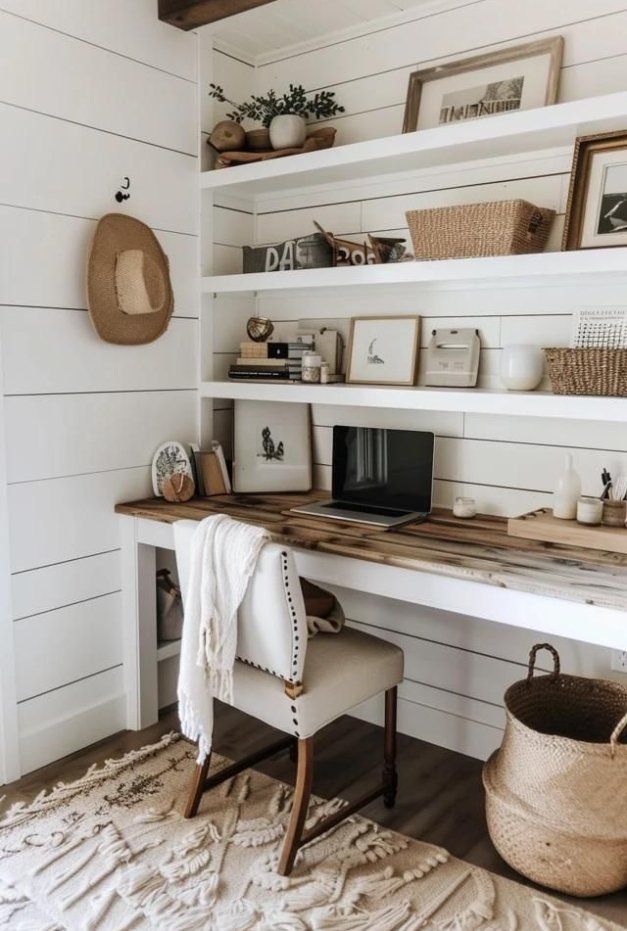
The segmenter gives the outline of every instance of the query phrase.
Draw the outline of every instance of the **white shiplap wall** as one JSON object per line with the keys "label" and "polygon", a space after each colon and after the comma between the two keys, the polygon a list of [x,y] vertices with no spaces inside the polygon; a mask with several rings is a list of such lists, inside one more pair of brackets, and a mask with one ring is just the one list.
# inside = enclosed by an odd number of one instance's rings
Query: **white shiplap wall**
{"label": "white shiplap wall", "polygon": [[[187,442],[197,438],[197,354],[198,150],[197,37],[158,22],[155,0],[2,0],[0,15],[0,115],[3,131],[0,179],[0,220],[3,258],[0,300],[0,343],[6,452],[0,471],[0,553],[3,651],[13,641],[14,662],[1,664],[2,700],[8,749],[4,777],[9,779],[125,727],[120,598],[119,532],[113,504],[150,493],[150,463],[155,446],[171,436]],[[151,225],[169,257],[175,296],[175,314],[165,335],[151,346],[119,347],[99,341],[86,312],[84,269],[88,246],[98,218],[111,210],[135,215]],[[131,179],[131,199],[120,206],[113,197],[125,175]],[[8,537],[4,554],[4,500],[8,516]]]}
{"label": "white shiplap wall", "polygon": [[[264,55],[257,59],[251,83],[259,90],[300,82],[309,90],[332,88],[348,112],[332,122],[338,129],[338,145],[400,132],[408,74],[414,69],[558,33],[566,39],[559,101],[570,100],[624,89],[627,70],[627,11],[623,0],[529,0],[523,6],[514,0],[438,1],[405,12],[399,23],[363,24],[353,37],[347,34]],[[573,451],[586,493],[597,492],[600,469],[627,470],[627,431],[601,423],[545,422],[541,419],[313,407],[314,447],[317,485],[330,487],[331,426],[336,423],[434,429],[436,436],[436,503],[449,506],[456,494],[472,494],[482,510],[511,515],[546,503],[566,451]],[[484,758],[498,743],[502,724],[501,697],[506,686],[516,678],[535,635],[388,601],[376,601],[346,589],[341,594],[350,617],[405,647],[406,680],[401,693],[400,725],[407,733]],[[297,195],[275,195],[257,200],[252,241],[249,220],[226,220],[223,210],[215,210],[214,274],[241,271],[241,244],[263,244],[312,231],[312,217],[338,234],[406,231],[405,209],[521,197],[555,209],[558,214],[548,247],[559,250],[572,152],[557,150],[515,160],[504,159],[425,172],[414,178],[330,187]],[[478,325],[483,341],[480,384],[497,386],[500,347],[520,340],[545,345],[568,345],[572,310],[581,305],[625,304],[624,289],[599,282],[592,286],[488,288],[469,291],[426,288],[356,290],[339,294],[288,292],[258,295],[253,306],[290,329],[301,319],[347,328],[351,315],[417,313],[422,316],[422,348],[432,326]],[[214,301],[213,365],[215,378],[223,377],[242,337],[253,299],[230,295]],[[568,670],[604,675],[611,673],[609,652],[563,641],[559,644]],[[226,90],[240,96],[251,85],[250,66],[216,51],[212,61]],[[228,446],[231,426],[230,403],[215,401],[214,428]],[[372,719],[378,714],[370,706],[359,712]],[[211,113],[207,109],[203,130],[211,128]]]}

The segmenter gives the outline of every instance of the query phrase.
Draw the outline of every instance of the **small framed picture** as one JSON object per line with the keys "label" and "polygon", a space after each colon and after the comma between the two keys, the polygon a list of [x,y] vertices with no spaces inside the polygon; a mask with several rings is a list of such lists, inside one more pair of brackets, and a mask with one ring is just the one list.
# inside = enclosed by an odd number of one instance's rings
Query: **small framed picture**
{"label": "small framed picture", "polygon": [[414,385],[416,377],[418,344],[420,329],[420,318],[416,316],[400,316],[396,317],[360,317],[352,319],[346,382],[355,383],[390,385]]}
{"label": "small framed picture", "polygon": [[233,490],[238,493],[263,492],[310,491],[312,483],[312,461],[309,405],[289,402],[274,402],[235,400],[234,408]]}
{"label": "small framed picture", "polygon": [[563,250],[601,248],[627,245],[627,131],[621,131],[582,137],[576,140],[570,183],[563,240]]}
{"label": "small framed picture", "polygon": [[511,112],[549,105],[556,102],[564,43],[562,36],[532,42],[417,71],[410,75],[405,110],[403,132],[409,132]]}

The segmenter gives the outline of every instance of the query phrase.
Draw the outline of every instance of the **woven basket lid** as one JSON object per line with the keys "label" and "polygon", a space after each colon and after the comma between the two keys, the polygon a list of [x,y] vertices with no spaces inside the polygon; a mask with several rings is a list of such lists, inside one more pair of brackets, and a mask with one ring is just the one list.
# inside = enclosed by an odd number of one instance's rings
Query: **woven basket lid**
{"label": "woven basket lid", "polygon": [[87,298],[90,317],[99,336],[107,342],[125,345],[137,345],[154,341],[166,330],[174,305],[167,258],[151,229],[138,219],[123,214],[113,213],[102,217],[97,226],[88,259],[87,278]]}

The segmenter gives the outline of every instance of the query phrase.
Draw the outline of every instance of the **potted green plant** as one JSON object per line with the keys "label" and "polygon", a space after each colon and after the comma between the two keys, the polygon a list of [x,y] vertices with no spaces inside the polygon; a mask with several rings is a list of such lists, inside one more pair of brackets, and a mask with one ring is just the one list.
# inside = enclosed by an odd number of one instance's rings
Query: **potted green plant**
{"label": "potted green plant", "polygon": [[327,119],[344,111],[344,107],[337,104],[334,91],[320,91],[308,96],[303,86],[290,84],[288,91],[280,96],[273,90],[269,90],[265,95],[252,95],[248,100],[239,104],[225,97],[222,86],[211,83],[209,95],[220,102],[229,103],[233,108],[232,112],[227,114],[227,118],[237,123],[250,119],[261,123],[264,127],[269,128],[270,142],[274,150],[302,146],[306,137],[306,119]]}

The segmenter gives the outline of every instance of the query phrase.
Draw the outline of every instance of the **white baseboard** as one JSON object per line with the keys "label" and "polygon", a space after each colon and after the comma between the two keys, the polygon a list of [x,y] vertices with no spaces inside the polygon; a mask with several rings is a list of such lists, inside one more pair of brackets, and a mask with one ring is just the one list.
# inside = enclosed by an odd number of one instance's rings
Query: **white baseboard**
{"label": "white baseboard", "polygon": [[126,700],[123,688],[123,670],[121,666],[21,703],[18,708],[19,722],[19,744],[22,774],[28,773],[126,728]]}

